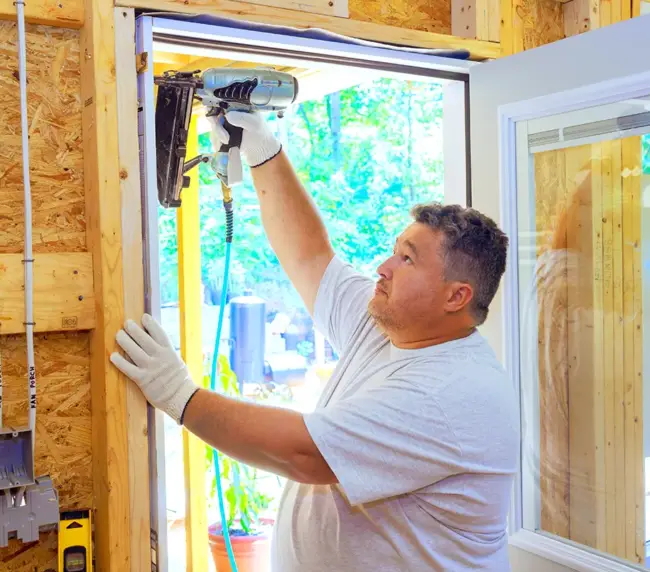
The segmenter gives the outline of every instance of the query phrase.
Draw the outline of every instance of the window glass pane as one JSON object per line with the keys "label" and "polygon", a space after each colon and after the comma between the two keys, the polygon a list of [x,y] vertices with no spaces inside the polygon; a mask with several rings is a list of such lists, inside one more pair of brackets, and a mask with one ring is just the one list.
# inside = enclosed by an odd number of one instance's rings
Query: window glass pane
{"label": "window glass pane", "polygon": [[[362,74],[350,68],[348,87],[332,90],[323,80],[311,98],[289,108],[282,119],[267,116],[269,127],[282,142],[300,178],[319,209],[336,252],[363,274],[374,277],[379,264],[392,253],[395,238],[411,221],[409,208],[420,202],[442,201],[444,176],[442,143],[443,85],[441,81],[415,81]],[[219,348],[220,375],[216,389],[222,393],[232,381],[243,398],[303,411],[313,410],[339,358],[313,323],[298,294],[286,276],[265,235],[250,169],[244,168],[244,182],[234,190],[234,233],[225,318]],[[202,340],[207,372],[213,359],[225,264],[225,229],[221,187],[209,165],[203,163],[191,175],[200,177],[202,306]],[[233,535],[244,536],[274,521],[285,480],[266,472],[251,469],[220,455],[223,488]],[[169,543],[167,547],[170,571],[185,569],[185,497],[182,429],[165,417],[166,492]],[[163,325],[178,348],[180,344],[176,210],[159,208],[161,312]],[[206,456],[206,500],[209,523],[221,523],[212,462]],[[200,153],[214,153],[207,123],[198,122]],[[265,572],[268,559],[262,556],[251,572]],[[257,544],[263,552],[268,546],[259,537]],[[217,565],[210,556],[210,571]]]}
{"label": "window glass pane", "polygon": [[647,137],[638,135],[519,155],[518,190],[521,378],[523,421],[523,527],[567,539],[629,562],[646,564],[646,497],[650,489],[645,480],[650,441],[643,436],[650,426],[644,414],[644,354],[647,344],[645,293],[647,283],[648,194],[650,179]]}

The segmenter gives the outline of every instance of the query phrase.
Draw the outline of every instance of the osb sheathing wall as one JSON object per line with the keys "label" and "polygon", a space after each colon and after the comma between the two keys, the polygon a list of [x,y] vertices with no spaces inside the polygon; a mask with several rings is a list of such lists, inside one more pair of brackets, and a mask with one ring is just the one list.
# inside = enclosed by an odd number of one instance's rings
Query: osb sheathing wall
{"label": "osb sheathing wall", "polygon": [[451,34],[451,0],[392,0],[388,1],[376,0],[349,0],[349,10],[350,18],[354,20],[371,22],[393,26],[401,28],[434,32],[445,34]]}
{"label": "osb sheathing wall", "polygon": [[[86,236],[81,116],[79,35],[78,31],[29,25],[27,29],[27,62],[31,176],[33,203],[33,246],[35,257],[44,252],[81,252],[86,250]],[[93,505],[90,393],[90,371],[89,337],[87,333],[56,333],[35,335],[35,352],[38,402],[35,463],[37,474],[51,476],[59,493],[61,509],[87,508]],[[16,25],[11,22],[0,22],[0,57],[3,63],[0,72],[0,173],[0,253],[22,253],[24,236],[22,161]],[[21,335],[0,336],[0,346],[4,384],[4,425],[27,425],[27,385],[25,337]],[[15,572],[57,570],[57,532],[42,533],[40,543],[23,544],[13,540],[6,549],[0,549],[0,571]]]}

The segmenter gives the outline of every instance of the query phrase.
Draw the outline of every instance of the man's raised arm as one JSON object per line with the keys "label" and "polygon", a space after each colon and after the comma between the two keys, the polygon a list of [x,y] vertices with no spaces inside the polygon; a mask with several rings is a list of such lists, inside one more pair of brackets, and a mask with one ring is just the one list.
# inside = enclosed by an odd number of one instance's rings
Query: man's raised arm
{"label": "man's raised arm", "polygon": [[[260,204],[263,225],[271,245],[287,275],[302,298],[309,312],[313,315],[315,300],[322,277],[334,254],[324,225],[314,203],[299,180],[288,158],[260,115],[248,113],[230,112],[226,116],[229,123],[243,128],[241,151],[242,157],[250,166]],[[219,124],[212,121],[215,144],[228,142],[228,134]]]}

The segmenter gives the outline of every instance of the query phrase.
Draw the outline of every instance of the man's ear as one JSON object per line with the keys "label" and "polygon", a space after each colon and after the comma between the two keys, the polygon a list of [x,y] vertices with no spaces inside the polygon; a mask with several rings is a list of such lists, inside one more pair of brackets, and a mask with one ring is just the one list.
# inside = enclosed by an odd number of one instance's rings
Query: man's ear
{"label": "man's ear", "polygon": [[473,290],[470,284],[463,282],[452,282],[449,286],[447,300],[445,306],[445,310],[450,313],[455,313],[462,310],[469,305],[473,298]]}

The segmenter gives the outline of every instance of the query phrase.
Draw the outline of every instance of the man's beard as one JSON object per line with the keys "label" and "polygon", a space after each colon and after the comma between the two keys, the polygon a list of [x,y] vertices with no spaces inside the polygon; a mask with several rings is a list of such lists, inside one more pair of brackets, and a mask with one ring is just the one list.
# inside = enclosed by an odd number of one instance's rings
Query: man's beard
{"label": "man's beard", "polygon": [[394,317],[391,311],[380,311],[373,303],[375,299],[373,297],[368,304],[368,312],[378,328],[388,335],[392,332],[401,331],[404,327],[404,323]]}

